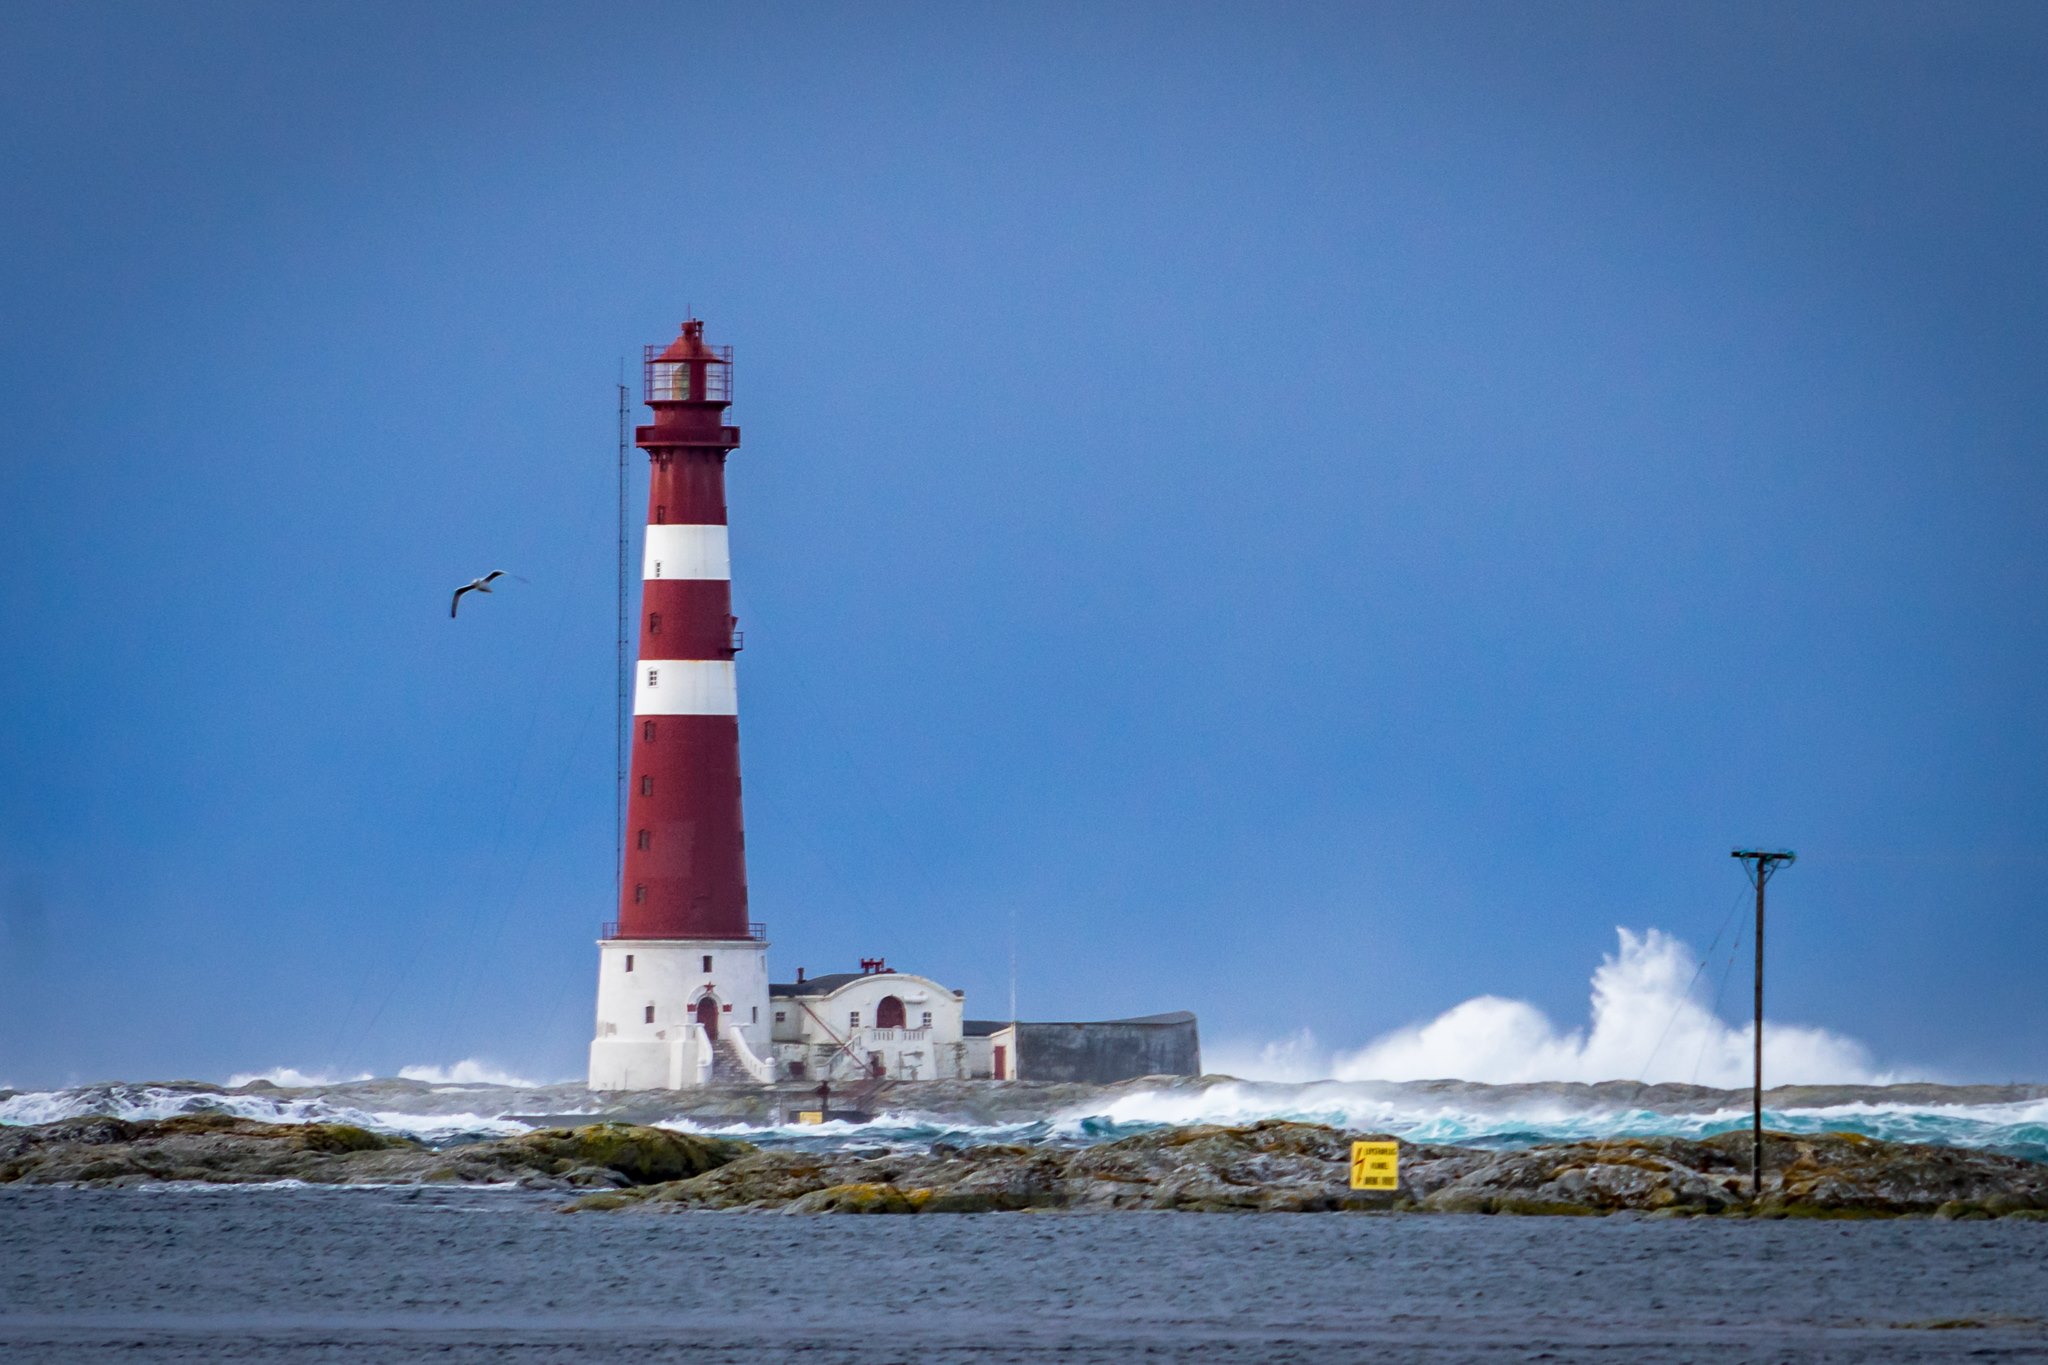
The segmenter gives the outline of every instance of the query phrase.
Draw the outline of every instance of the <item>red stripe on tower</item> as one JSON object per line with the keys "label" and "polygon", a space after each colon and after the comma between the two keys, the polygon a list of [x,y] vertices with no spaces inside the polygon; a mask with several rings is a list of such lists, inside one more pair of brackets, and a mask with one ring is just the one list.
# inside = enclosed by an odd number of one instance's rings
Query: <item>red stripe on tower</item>
{"label": "red stripe on tower", "polygon": [[626,830],[618,938],[735,940],[750,938],[741,805],[734,656],[739,648],[731,605],[724,480],[725,456],[739,444],[739,430],[724,423],[731,396],[731,349],[705,345],[700,321],[690,320],[667,349],[645,348],[643,397],[655,420],[637,429],[637,445],[649,453],[651,469]]}

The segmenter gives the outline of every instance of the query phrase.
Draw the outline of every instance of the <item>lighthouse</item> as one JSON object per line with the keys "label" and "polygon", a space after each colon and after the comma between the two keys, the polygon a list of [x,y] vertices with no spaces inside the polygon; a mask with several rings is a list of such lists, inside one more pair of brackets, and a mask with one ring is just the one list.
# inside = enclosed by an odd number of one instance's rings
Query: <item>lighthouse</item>
{"label": "lighthouse", "polygon": [[732,606],[724,464],[741,436],[725,419],[732,394],[732,348],[705,344],[702,322],[692,319],[668,346],[644,348],[643,398],[654,419],[635,433],[650,465],[619,914],[600,936],[598,1006],[588,1071],[591,1089],[680,1088],[719,1079],[772,1079],[765,933],[749,919],[739,764],[736,664],[740,641]]}
{"label": "lighthouse", "polygon": [[882,955],[859,959],[860,970],[769,981],[765,932],[749,915],[739,764],[736,659],[741,642],[732,608],[724,467],[741,434],[725,420],[732,397],[732,349],[705,343],[702,323],[692,318],[670,344],[643,351],[643,398],[654,418],[635,437],[651,462],[618,918],[601,932],[596,1024],[587,1070],[591,1090],[684,1089],[719,1083],[811,1086],[860,1083],[853,1106],[893,1081],[1027,1078],[1102,1082],[1163,1073],[1197,1075],[1200,1061],[1193,1015],[1184,1013],[1100,1022],[1030,1023],[965,1019],[965,993],[925,976],[890,968]]}

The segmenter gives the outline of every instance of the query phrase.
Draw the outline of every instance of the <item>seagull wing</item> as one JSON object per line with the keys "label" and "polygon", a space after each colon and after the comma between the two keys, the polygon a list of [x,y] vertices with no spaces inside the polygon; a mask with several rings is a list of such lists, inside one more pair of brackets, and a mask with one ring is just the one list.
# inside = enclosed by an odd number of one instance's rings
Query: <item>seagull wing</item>
{"label": "seagull wing", "polygon": [[487,584],[500,577],[505,576],[505,571],[499,570],[493,570],[478,582]]}
{"label": "seagull wing", "polygon": [[450,612],[451,618],[456,617],[460,598],[463,594],[472,590],[477,585],[469,584],[455,590],[451,599],[451,607]]}

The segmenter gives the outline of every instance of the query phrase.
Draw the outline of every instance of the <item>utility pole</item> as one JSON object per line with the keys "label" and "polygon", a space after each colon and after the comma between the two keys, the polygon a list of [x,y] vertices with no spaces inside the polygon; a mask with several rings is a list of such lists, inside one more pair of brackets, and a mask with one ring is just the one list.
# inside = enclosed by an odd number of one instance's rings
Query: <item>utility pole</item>
{"label": "utility pole", "polygon": [[1796,854],[1790,850],[1739,849],[1731,850],[1731,856],[1743,861],[1756,889],[1754,997],[1754,1042],[1752,1200],[1760,1198],[1763,1142],[1762,1103],[1764,992],[1765,885],[1779,866],[1796,862]]}

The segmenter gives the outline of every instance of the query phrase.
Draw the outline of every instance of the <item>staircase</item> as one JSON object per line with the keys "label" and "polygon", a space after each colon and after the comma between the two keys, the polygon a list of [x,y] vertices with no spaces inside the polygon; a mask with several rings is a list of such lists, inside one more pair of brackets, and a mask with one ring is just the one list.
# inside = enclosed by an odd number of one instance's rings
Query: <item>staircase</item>
{"label": "staircase", "polygon": [[720,1036],[713,1044],[711,1080],[719,1084],[756,1084],[755,1079],[740,1058],[733,1037],[729,1034]]}

